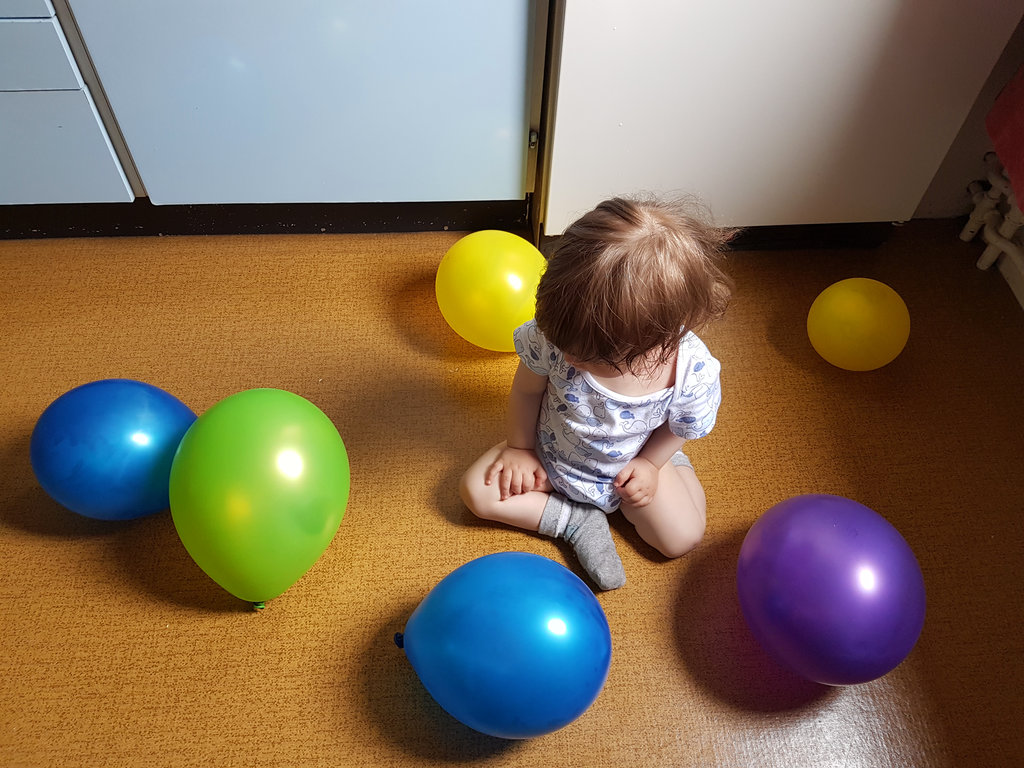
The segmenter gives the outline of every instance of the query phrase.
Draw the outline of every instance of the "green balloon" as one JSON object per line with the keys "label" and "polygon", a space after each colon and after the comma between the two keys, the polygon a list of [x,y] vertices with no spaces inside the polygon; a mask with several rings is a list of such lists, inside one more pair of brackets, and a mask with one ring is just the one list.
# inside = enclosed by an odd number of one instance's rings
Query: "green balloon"
{"label": "green balloon", "polygon": [[228,592],[245,601],[263,602],[281,594],[306,573],[329,546],[344,515],[350,488],[350,469],[346,448],[333,422],[311,402],[291,392],[275,389],[252,389],[226,397],[198,418],[184,435],[173,460],[170,476],[170,505],[174,524],[187,551],[199,566]]}

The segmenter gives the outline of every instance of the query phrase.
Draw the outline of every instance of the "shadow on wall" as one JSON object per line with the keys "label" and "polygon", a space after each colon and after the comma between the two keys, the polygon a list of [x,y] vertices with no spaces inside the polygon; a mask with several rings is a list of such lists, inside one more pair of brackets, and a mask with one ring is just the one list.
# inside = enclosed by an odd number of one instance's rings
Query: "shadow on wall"
{"label": "shadow on wall", "polygon": [[952,218],[968,214],[972,207],[967,187],[970,182],[984,176],[984,155],[993,149],[985,125],[985,118],[1002,89],[1024,63],[1024,17],[1022,19],[993,69],[914,214],[914,218]]}
{"label": "shadow on wall", "polygon": [[[1011,7],[989,8],[974,24],[965,27],[962,5],[948,0],[938,3],[914,0],[892,4],[887,18],[882,11],[851,16],[848,45],[859,39],[858,60],[865,62],[861,72],[838,71],[828,89],[845,88],[844,108],[817,115],[815,135],[825,140],[806,146],[798,168],[789,168],[778,176],[796,181],[778,198],[785,201],[786,211],[820,210],[822,200],[830,200],[829,211],[852,210],[857,221],[883,221],[892,218],[891,206],[885,206],[884,180],[907,192],[926,188],[956,139],[956,129],[944,115],[968,112],[970,101],[976,97],[973,67],[956,63],[996,60],[999,50],[972,49],[971,40],[988,37],[1001,21],[1011,24],[1020,17]],[[917,134],[913,152],[906,152],[906,134],[893,124],[901,117],[935,127]],[[948,63],[937,72],[934,56],[913,53],[943,50],[949,51]],[[959,194],[971,179],[948,180]],[[936,77],[944,83],[940,93],[935,90]],[[864,202],[878,199],[878,207]],[[907,210],[905,218],[913,217],[914,210]],[[955,216],[952,211],[934,216]],[[823,91],[822,100],[829,100],[829,94]]]}

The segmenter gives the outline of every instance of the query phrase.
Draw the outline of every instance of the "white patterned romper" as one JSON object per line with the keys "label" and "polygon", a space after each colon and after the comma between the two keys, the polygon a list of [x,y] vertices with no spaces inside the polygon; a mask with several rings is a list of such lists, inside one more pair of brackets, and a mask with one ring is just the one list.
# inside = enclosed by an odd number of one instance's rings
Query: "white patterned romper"
{"label": "white patterned romper", "polygon": [[550,343],[532,320],[514,331],[515,349],[523,363],[536,374],[549,377],[537,424],[537,453],[554,489],[571,499],[596,506],[607,513],[617,510],[621,501],[612,484],[615,477],[638,453],[652,432],[667,421],[673,434],[685,439],[700,438],[712,430],[721,400],[720,365],[700,339],[690,331],[680,342],[674,386],[651,394],[633,397],[617,394],[602,386],[588,374],[567,363],[562,353]]}

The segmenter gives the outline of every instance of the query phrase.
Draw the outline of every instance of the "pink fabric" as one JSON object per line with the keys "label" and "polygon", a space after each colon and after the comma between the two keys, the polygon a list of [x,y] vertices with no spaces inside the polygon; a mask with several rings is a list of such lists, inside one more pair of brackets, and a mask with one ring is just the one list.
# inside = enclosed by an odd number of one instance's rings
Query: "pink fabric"
{"label": "pink fabric", "polygon": [[986,118],[986,128],[995,150],[1009,178],[1019,204],[1024,202],[1024,67],[1022,67],[1000,93]]}

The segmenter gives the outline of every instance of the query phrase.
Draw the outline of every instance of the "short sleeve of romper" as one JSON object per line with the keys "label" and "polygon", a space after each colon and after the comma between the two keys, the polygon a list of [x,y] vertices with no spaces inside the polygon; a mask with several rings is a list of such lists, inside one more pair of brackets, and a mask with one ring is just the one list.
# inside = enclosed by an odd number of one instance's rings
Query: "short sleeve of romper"
{"label": "short sleeve of romper", "polygon": [[559,359],[560,353],[546,338],[539,330],[533,320],[515,329],[513,336],[515,349],[520,359],[530,370],[539,375],[548,376],[552,367]]}
{"label": "short sleeve of romper", "polygon": [[684,337],[680,347],[676,387],[668,411],[669,426],[673,434],[688,440],[703,437],[711,431],[715,424],[722,397],[720,381],[721,365],[697,336],[691,332]]}

